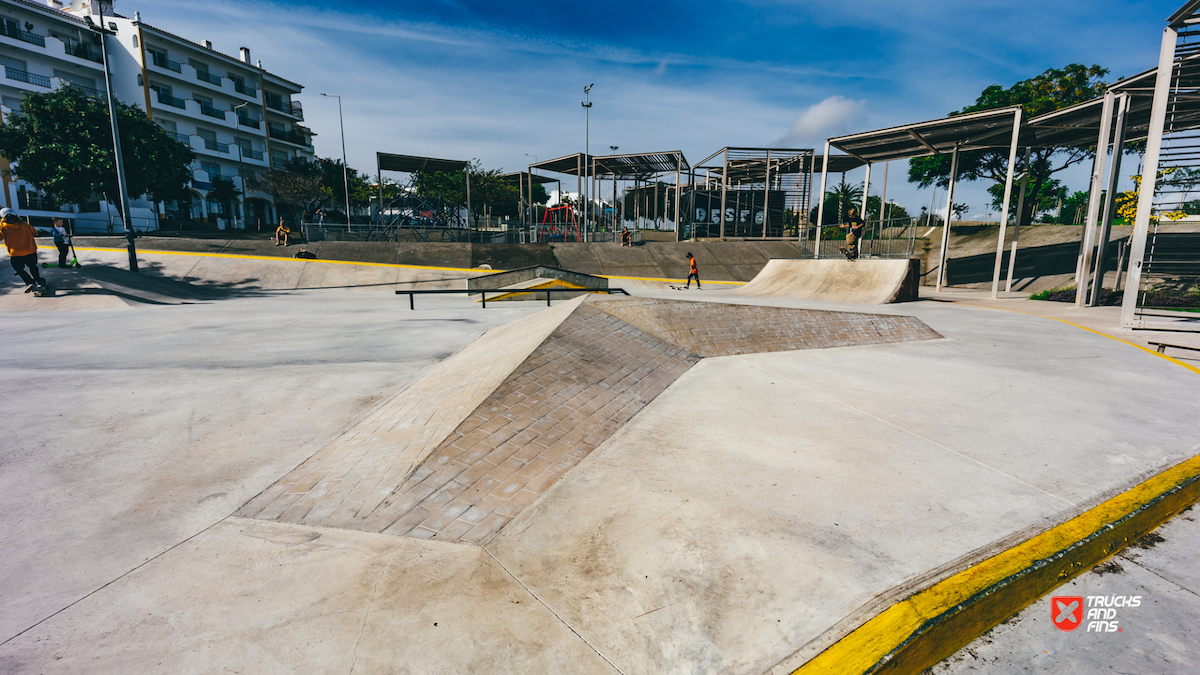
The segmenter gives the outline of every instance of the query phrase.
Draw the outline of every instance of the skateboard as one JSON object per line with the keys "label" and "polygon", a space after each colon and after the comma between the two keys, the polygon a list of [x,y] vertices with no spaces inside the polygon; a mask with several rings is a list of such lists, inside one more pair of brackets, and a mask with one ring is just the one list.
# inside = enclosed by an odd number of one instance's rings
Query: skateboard
{"label": "skateboard", "polygon": [[[76,258],[71,261],[64,267],[69,268],[81,267],[82,266]],[[42,263],[42,268],[57,267],[61,267],[56,263]]]}
{"label": "skateboard", "polygon": [[851,255],[853,254],[845,247],[839,247],[839,251],[843,253],[848,261],[854,262],[857,259]]}

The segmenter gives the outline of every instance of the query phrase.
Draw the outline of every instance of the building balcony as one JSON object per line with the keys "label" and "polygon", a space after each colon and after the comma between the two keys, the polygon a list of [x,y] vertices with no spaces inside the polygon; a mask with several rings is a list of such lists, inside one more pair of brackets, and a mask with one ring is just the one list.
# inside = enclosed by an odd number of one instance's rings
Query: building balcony
{"label": "building balcony", "polygon": [[182,73],[182,67],[180,63],[168,59],[157,54],[153,54],[152,65],[178,73]]}
{"label": "building balcony", "polygon": [[62,80],[63,86],[72,88],[81,92],[88,96],[95,98],[105,98],[106,92],[103,90],[92,88]]}
{"label": "building balcony", "polygon": [[186,101],[183,99],[175,97],[160,91],[161,92],[156,92],[158,101],[160,103],[177,108],[186,109]]}
{"label": "building balcony", "polygon": [[181,134],[176,132],[170,131],[165,131],[168,137],[173,139],[179,142],[189,146],[191,145],[191,137],[186,134]]}
{"label": "building balcony", "polygon": [[52,87],[50,78],[7,66],[5,66],[5,78],[33,85],[48,88]]}
{"label": "building balcony", "polygon": [[212,75],[208,72],[197,70],[196,73],[196,79],[219,87],[222,86],[222,78]]}
{"label": "building balcony", "polygon": [[201,102],[200,104],[201,112],[204,115],[222,120],[226,120],[226,111],[222,110],[219,110],[212,106]]}
{"label": "building balcony", "polygon": [[252,149],[246,148],[241,148],[241,156],[245,158],[262,161],[264,158],[264,153],[261,151],[257,151]]}
{"label": "building balcony", "polygon": [[303,134],[292,130],[282,130],[270,128],[269,131],[270,138],[308,148],[312,147],[311,141]]}
{"label": "building balcony", "polygon": [[261,129],[261,123],[260,121],[238,114],[238,124],[242,126],[249,127],[255,129]]}
{"label": "building balcony", "polygon": [[234,82],[234,90],[245,96],[257,99],[258,91],[239,82]]}
{"label": "building balcony", "polygon": [[265,105],[270,109],[275,110],[294,117],[303,121],[303,110],[301,105],[297,102],[285,101],[277,99],[268,98]]}
{"label": "building balcony", "polygon": [[65,54],[70,55],[97,63],[103,63],[103,57],[101,53],[92,49],[84,43],[75,44],[63,43]]}
{"label": "building balcony", "polygon": [[227,144],[217,142],[217,141],[205,139],[204,144],[206,149],[222,153],[228,154],[230,146]]}
{"label": "building balcony", "polygon": [[32,44],[42,47],[46,47],[45,39],[43,36],[17,29],[6,24],[0,24],[0,33],[9,37]]}

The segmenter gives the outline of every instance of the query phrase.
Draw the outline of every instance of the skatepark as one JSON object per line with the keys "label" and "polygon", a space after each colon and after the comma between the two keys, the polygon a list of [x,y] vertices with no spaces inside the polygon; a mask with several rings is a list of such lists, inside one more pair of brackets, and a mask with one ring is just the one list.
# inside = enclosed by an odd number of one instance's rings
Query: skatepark
{"label": "skatepark", "polygon": [[[532,250],[513,266],[553,265],[605,278],[629,294],[483,304],[465,293],[468,279],[488,275],[485,249],[445,248],[442,259],[335,260],[331,241],[314,262],[197,242],[141,252],[141,276],[124,271],[124,251],[81,244],[81,268],[47,271],[58,295],[34,299],[11,280],[1,290],[9,428],[2,456],[4,557],[0,620],[0,670],[7,672],[528,672],[669,673],[915,672],[950,655],[1007,617],[1102,562],[1196,501],[1200,450],[1195,397],[1200,360],[1187,351],[1154,352],[1155,333],[1120,331],[1119,307],[1082,308],[954,287],[894,302],[912,273],[907,260],[786,260],[792,255],[740,246],[700,290],[674,291],[686,271],[678,256],[604,246]],[[1162,634],[1129,632],[1121,648],[1154,650]],[[702,265],[736,245],[689,243]],[[417,296],[412,309],[397,289],[464,289],[464,294]],[[1200,616],[1193,591],[1170,596],[1181,615]],[[1169,664],[1195,664],[1196,651],[1184,649]]]}

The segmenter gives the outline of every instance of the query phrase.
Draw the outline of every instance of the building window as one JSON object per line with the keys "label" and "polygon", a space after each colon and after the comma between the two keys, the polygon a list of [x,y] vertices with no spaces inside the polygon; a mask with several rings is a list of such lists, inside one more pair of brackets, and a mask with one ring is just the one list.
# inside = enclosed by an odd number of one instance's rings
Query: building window
{"label": "building window", "polygon": [[201,169],[207,173],[209,177],[209,181],[211,182],[215,179],[221,177],[221,170],[219,164],[201,163]]}

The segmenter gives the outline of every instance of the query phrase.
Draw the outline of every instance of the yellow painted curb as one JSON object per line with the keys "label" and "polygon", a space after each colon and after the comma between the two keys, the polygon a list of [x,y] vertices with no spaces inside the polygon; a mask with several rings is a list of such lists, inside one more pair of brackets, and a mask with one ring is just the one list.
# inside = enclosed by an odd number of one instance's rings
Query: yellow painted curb
{"label": "yellow painted curb", "polygon": [[[224,258],[299,262],[304,263],[325,263],[349,265],[384,267],[462,272],[495,273],[505,271],[474,268],[462,268],[427,266],[381,263],[346,261],[322,259],[308,259],[288,257],[184,251],[171,251],[151,249],[138,249],[142,252],[158,254],[192,256]],[[76,250],[107,252],[126,252],[125,248],[98,248],[76,247]],[[38,247],[49,250],[57,250],[50,247]]]}
{"label": "yellow painted curb", "polygon": [[1200,455],[1177,465],[1070,520],[894,604],[793,672],[797,675],[832,674],[918,673],[946,658],[1001,621],[1008,618],[1058,586],[1126,547],[1200,499]]}
{"label": "yellow painted curb", "polygon": [[[645,281],[671,283],[687,283],[682,279],[652,278],[606,275],[596,275],[603,278],[612,279],[623,279]],[[709,284],[736,285],[744,285],[747,282],[706,280],[702,283]]]}

